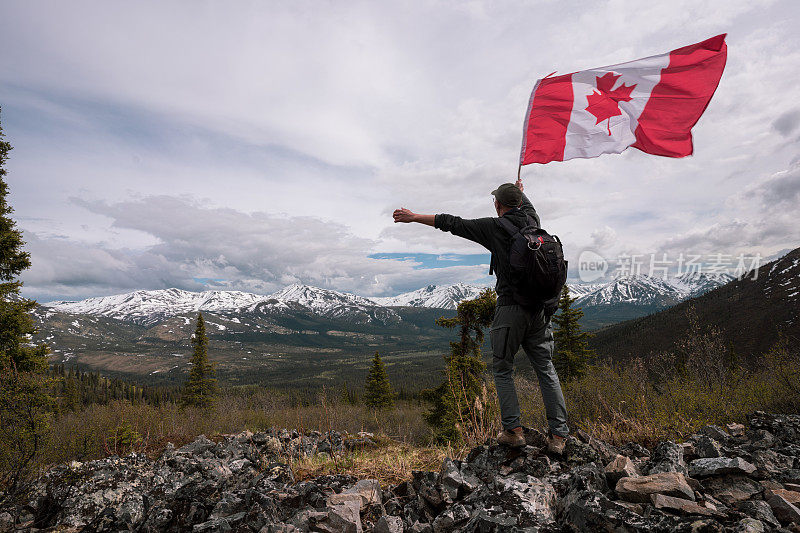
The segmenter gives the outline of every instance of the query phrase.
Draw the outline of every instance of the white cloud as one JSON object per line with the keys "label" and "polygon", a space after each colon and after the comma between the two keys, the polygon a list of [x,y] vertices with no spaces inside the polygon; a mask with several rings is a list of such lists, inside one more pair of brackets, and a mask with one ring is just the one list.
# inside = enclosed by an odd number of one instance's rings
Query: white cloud
{"label": "white cloud", "polygon": [[[677,161],[630,151],[620,155],[524,168],[525,185],[547,229],[563,238],[568,255],[592,245],[608,256],[623,251],[655,252],[668,245],[734,246],[769,252],[797,246],[798,235],[781,215],[765,216],[770,194],[751,187],[788,168],[798,156],[796,90],[800,65],[800,7],[793,1],[714,0],[643,3],[609,0],[597,2],[441,2],[425,4],[354,2],[321,4],[314,2],[232,4],[194,3],[3,2],[0,6],[0,47],[15,52],[0,55],[0,90],[4,131],[15,146],[8,169],[16,215],[30,235],[38,286],[56,291],[107,291],[113,287],[149,288],[167,281],[189,287],[196,272],[225,275],[264,289],[297,277],[345,289],[373,280],[368,290],[389,291],[399,287],[401,277],[425,284],[424,276],[451,276],[444,272],[405,269],[365,257],[374,252],[475,253],[481,247],[426,228],[391,224],[391,210],[402,205],[421,212],[448,212],[470,217],[493,215],[489,191],[516,176],[522,117],[534,80],[555,70],[565,72],[644,57],[728,31],[729,61],[719,89],[695,130],[695,156]],[[226,218],[267,224],[284,242],[299,237],[279,221],[304,220],[333,243],[332,251],[319,250],[319,259],[277,258],[258,265],[231,240],[216,246],[183,244],[176,228],[160,229],[133,216],[152,216],[144,201],[184,202],[170,221],[179,224],[179,213],[212,212],[216,225],[205,229],[236,237],[269,255],[277,241],[225,223]],[[83,249],[112,274],[65,258]],[[139,276],[136,265],[148,257],[144,269],[162,276]],[[462,271],[466,282],[479,271],[471,266]],[[65,256],[62,262],[48,256],[54,249]],[[749,236],[743,243],[732,238],[738,231]]]}
{"label": "white cloud", "polygon": [[480,281],[485,275],[485,266],[454,266],[421,271],[417,262],[368,258],[373,242],[351,234],[346,227],[308,216],[291,217],[270,215],[263,212],[245,213],[228,208],[214,208],[186,198],[159,196],[112,204],[79,200],[74,201],[92,212],[110,218],[114,228],[133,230],[149,235],[157,243],[138,250],[109,248],[105,243],[78,243],[58,237],[41,238],[34,234],[25,234],[34,259],[32,269],[22,276],[30,295],[58,295],[72,298],[94,293],[106,294],[136,289],[177,287],[192,290],[215,288],[243,290],[266,294],[295,282],[349,291],[364,295],[388,295],[414,289],[427,283],[454,283],[461,280]]}

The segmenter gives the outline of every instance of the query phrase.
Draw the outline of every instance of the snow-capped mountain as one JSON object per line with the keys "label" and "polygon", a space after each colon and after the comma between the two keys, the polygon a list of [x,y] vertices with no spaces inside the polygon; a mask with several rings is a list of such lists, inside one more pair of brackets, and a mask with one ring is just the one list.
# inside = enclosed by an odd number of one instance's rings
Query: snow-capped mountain
{"label": "snow-capped mountain", "polygon": [[670,278],[671,284],[685,294],[685,298],[690,298],[698,296],[710,291],[735,279],[735,277],[727,273],[713,274],[689,272],[675,278]]}
{"label": "snow-capped mountain", "polygon": [[455,309],[460,301],[476,298],[486,287],[458,283],[454,285],[447,286],[429,285],[420,289],[391,297],[374,297],[370,299],[379,305],[392,307],[397,306]]}
{"label": "snow-capped mountain", "polygon": [[698,296],[727,283],[735,278],[727,274],[712,275],[692,272],[675,278],[664,279],[643,275],[636,275],[617,278],[608,283],[597,285],[592,289],[585,285],[571,285],[570,289],[577,294],[581,288],[590,288],[578,297],[577,305],[583,307],[603,305],[629,304],[666,307],[677,303],[686,299]]}
{"label": "snow-capped mountain", "polygon": [[[216,291],[194,292],[177,289],[138,291],[119,295],[91,298],[79,301],[58,301],[44,304],[47,308],[58,312],[108,317],[149,326],[169,317],[191,314],[199,311],[227,314],[248,312],[274,316],[289,313],[303,313],[330,319],[345,320],[360,323],[399,321],[399,316],[391,307],[411,307],[455,309],[460,301],[477,297],[485,287],[460,283],[448,286],[431,285],[417,290],[391,297],[367,298],[351,294],[296,283],[268,296],[238,291]],[[606,284],[570,284],[571,293],[578,297],[577,305],[586,308],[619,304],[663,308],[704,293],[731,280],[729,275],[688,274],[678,278],[666,280],[644,276],[620,278]]]}
{"label": "snow-capped mountain", "polygon": [[108,317],[149,326],[169,317],[195,313],[199,311],[226,314],[248,312],[273,315],[285,313],[306,313],[331,319],[344,319],[357,322],[371,322],[375,320],[383,323],[400,318],[393,311],[360,296],[298,284],[294,284],[270,295],[264,295],[235,291],[216,291],[194,292],[176,289],[141,291],[112,296],[91,298],[79,301],[57,301],[48,303],[43,306],[58,312]]}
{"label": "snow-capped mountain", "polygon": [[580,298],[597,290],[603,287],[606,284],[598,283],[567,283],[569,288],[571,297]]}
{"label": "snow-capped mountain", "polygon": [[249,306],[247,311],[271,314],[293,311],[300,311],[331,319],[341,319],[363,323],[378,321],[384,323],[388,321],[400,321],[399,316],[393,311],[366,298],[351,294],[299,284],[293,284]]}
{"label": "snow-capped mountain", "polygon": [[586,294],[578,299],[577,305],[581,307],[622,303],[633,303],[639,305],[649,305],[664,302],[673,304],[683,300],[683,293],[666,281],[648,276],[632,276],[628,277],[621,277]]}
{"label": "snow-capped mountain", "polygon": [[343,306],[364,307],[374,307],[375,303],[366,298],[347,293],[300,284],[293,284],[269,296],[268,300],[276,300],[282,304],[296,304],[313,310],[321,314],[325,313]]}
{"label": "snow-capped mountain", "polygon": [[141,290],[118,295],[91,298],[79,301],[57,301],[43,304],[56,311],[73,314],[86,314],[126,320],[148,325],[167,317],[201,311],[218,312],[248,307],[267,298],[261,295],[236,291],[214,291],[194,292],[172,288],[161,290]]}

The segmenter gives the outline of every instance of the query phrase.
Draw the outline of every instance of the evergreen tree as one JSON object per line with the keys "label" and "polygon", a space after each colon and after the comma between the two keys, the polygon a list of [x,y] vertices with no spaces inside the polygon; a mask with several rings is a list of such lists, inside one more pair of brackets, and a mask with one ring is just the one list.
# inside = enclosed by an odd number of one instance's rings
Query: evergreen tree
{"label": "evergreen tree", "polygon": [[45,345],[31,345],[31,337],[36,331],[31,314],[36,302],[19,297],[22,284],[18,279],[19,275],[30,266],[30,254],[23,250],[24,243],[21,232],[10,215],[13,211],[7,200],[8,190],[5,165],[12,147],[5,139],[0,125],[0,502],[18,491],[22,483],[31,472],[33,462],[41,446],[47,427],[48,414],[52,406],[51,398],[48,393],[51,379],[48,375],[47,356],[48,351]]}
{"label": "evergreen tree", "polygon": [[47,371],[47,349],[44,345],[30,346],[30,336],[36,332],[30,312],[35,308],[36,302],[18,296],[22,283],[17,278],[22,272],[30,267],[30,254],[23,250],[24,243],[21,232],[10,215],[14,211],[7,201],[8,187],[5,178],[7,173],[5,166],[11,146],[5,139],[0,125],[0,364],[12,367],[19,372],[33,371],[41,373]]}
{"label": "evergreen tree", "polygon": [[342,401],[351,405],[356,405],[358,402],[358,397],[356,391],[352,390],[348,387],[346,380],[342,385],[341,399]]}
{"label": "evergreen tree", "polygon": [[187,380],[184,386],[181,397],[181,406],[211,407],[217,392],[217,381],[215,377],[215,365],[209,361],[207,350],[208,344],[205,328],[205,324],[202,313],[198,313],[196,329],[191,341],[193,346],[192,366]]}
{"label": "evergreen tree", "polygon": [[81,396],[73,371],[70,370],[64,380],[62,403],[63,409],[69,411],[77,411],[81,406]]}
{"label": "evergreen tree", "polygon": [[594,351],[588,346],[588,339],[593,335],[582,331],[579,321],[583,316],[583,310],[572,306],[577,299],[569,296],[569,288],[564,285],[559,301],[559,309],[552,319],[556,327],[554,332],[555,348],[553,358],[554,365],[560,378],[565,382],[582,376],[586,368],[595,355]]}
{"label": "evergreen tree", "polygon": [[488,397],[485,379],[486,367],[481,354],[481,346],[484,340],[484,329],[491,325],[496,304],[496,296],[493,290],[487,289],[477,298],[459,303],[456,316],[452,318],[442,317],[436,320],[437,325],[450,329],[459,327],[459,342],[450,342],[451,354],[445,358],[444,382],[435,389],[422,391],[421,398],[431,404],[431,408],[424,416],[426,421],[433,427],[436,440],[443,442],[458,442],[478,439],[486,433],[487,424],[491,424],[491,416],[488,412]]}
{"label": "evergreen tree", "polygon": [[365,405],[374,409],[384,409],[394,406],[394,394],[382,361],[378,352],[376,351],[365,383],[364,400]]}

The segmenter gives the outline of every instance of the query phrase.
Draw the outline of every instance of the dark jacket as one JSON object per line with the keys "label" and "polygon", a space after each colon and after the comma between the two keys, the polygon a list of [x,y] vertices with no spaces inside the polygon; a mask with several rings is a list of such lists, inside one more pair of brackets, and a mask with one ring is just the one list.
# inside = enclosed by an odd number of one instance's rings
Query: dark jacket
{"label": "dark jacket", "polygon": [[[447,214],[436,214],[435,219],[435,227],[439,229],[481,244],[491,252],[491,263],[490,274],[492,269],[497,276],[496,289],[498,306],[514,304],[513,291],[510,282],[510,273],[509,254],[510,234],[502,228],[497,217],[489,217],[474,219],[464,219],[460,217]],[[512,209],[502,215],[520,228],[527,225],[527,215],[532,218],[536,226],[540,226],[540,219],[528,198],[523,194],[521,207]]]}

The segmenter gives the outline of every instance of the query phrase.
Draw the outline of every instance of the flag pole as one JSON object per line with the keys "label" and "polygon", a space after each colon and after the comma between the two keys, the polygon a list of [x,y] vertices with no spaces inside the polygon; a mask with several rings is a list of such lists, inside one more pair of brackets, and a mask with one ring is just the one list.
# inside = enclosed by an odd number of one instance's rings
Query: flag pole
{"label": "flag pole", "polygon": [[521,168],[522,164],[520,162],[518,169],[518,182],[521,178]]}

